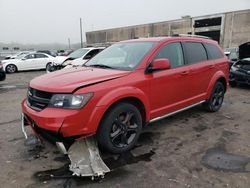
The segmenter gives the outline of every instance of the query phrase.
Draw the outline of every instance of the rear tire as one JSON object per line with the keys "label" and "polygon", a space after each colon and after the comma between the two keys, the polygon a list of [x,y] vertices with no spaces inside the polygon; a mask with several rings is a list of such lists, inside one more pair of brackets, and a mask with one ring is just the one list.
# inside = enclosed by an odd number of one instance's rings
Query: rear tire
{"label": "rear tire", "polygon": [[104,149],[112,153],[121,153],[126,152],[132,149],[135,145],[138,139],[142,129],[142,118],[140,113],[138,109],[133,105],[129,103],[122,103],[117,104],[110,109],[104,116],[100,125],[98,129],[97,136],[98,144]]}
{"label": "rear tire", "polygon": [[204,104],[205,109],[210,112],[214,112],[218,111],[221,107],[224,99],[225,89],[224,85],[220,82],[218,80],[215,84],[210,96],[210,97]]}
{"label": "rear tire", "polygon": [[6,72],[12,74],[10,73],[14,73],[17,72],[17,68],[14,64],[10,64],[6,66],[5,70]]}

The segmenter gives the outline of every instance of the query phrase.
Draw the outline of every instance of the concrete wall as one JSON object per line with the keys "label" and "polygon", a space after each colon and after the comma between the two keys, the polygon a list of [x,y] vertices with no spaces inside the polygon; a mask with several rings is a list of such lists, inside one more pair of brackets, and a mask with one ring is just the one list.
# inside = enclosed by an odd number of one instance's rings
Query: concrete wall
{"label": "concrete wall", "polygon": [[224,40],[222,46],[226,48],[227,47],[236,47],[243,43],[250,41],[250,10],[245,10],[247,11],[241,11],[235,12],[225,13],[224,35]]}
{"label": "concrete wall", "polygon": [[190,32],[191,19],[182,19],[184,20],[179,20],[163,22],[158,23],[141,25],[125,27],[120,28],[110,29],[98,31],[88,32],[86,33],[87,43],[88,44],[102,43],[109,42],[116,42],[124,40],[132,39],[142,37],[164,36],[181,33],[186,33]]}
{"label": "concrete wall", "polygon": [[[140,25],[125,27],[96,31],[86,33],[87,44],[105,43],[109,43],[136,38],[143,37],[149,37],[166,36],[174,34],[186,34],[192,32],[194,33],[197,30],[211,31],[218,28],[221,30],[220,43],[221,47],[235,47],[243,43],[250,41],[250,9],[248,10],[238,11],[219,14],[214,15],[210,15],[198,17],[188,18],[178,20],[162,22]],[[211,27],[197,28],[193,28],[194,20],[202,18],[208,18],[215,17],[217,16],[221,16],[223,20],[221,26]]]}

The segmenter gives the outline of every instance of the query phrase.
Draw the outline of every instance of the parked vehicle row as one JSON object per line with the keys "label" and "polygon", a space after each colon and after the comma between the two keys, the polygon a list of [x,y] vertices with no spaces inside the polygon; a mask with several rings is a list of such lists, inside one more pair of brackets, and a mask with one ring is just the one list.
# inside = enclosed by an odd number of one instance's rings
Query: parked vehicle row
{"label": "parked vehicle row", "polygon": [[14,59],[5,60],[1,61],[3,68],[7,73],[12,73],[23,70],[31,70],[42,69],[46,69],[46,65],[47,67],[49,63],[54,61],[54,57],[44,53],[28,53],[30,54],[18,56]]}
{"label": "parked vehicle row", "polygon": [[10,59],[4,60],[2,60],[0,64],[3,66],[3,70],[7,72],[8,73],[13,73],[19,71],[27,70],[46,69],[48,73],[49,72],[52,72],[56,70],[59,70],[63,68],[69,68],[75,66],[80,66],[82,65],[97,54],[105,48],[101,47],[96,48],[92,47],[93,48],[85,48],[79,49],[75,51],[68,56],[57,56],[49,51],[44,50],[40,51],[25,53],[27,52],[18,55]]}

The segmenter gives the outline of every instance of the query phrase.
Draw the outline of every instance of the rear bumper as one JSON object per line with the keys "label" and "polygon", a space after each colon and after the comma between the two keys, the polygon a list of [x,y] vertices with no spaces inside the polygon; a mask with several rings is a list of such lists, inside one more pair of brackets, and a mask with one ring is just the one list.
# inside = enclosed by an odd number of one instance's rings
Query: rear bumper
{"label": "rear bumper", "polygon": [[250,74],[243,73],[239,72],[232,72],[231,70],[229,77],[229,82],[234,82],[244,84],[250,85]]}

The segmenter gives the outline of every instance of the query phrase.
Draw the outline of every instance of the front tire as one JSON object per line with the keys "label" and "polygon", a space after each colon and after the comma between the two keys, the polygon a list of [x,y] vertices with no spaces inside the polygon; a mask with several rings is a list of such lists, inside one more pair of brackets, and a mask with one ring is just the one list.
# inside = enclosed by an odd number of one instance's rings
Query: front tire
{"label": "front tire", "polygon": [[98,130],[97,135],[98,144],[104,149],[112,153],[121,153],[126,152],[132,149],[135,145],[138,139],[142,129],[142,118],[140,113],[138,109],[133,105],[129,103],[118,103],[109,110],[108,111],[103,118]]}
{"label": "front tire", "polygon": [[9,64],[8,66],[7,64],[5,71],[8,73],[13,73],[17,72],[17,67],[15,65],[11,64]]}
{"label": "front tire", "polygon": [[51,72],[52,67],[52,63],[50,61],[48,64],[47,62],[46,68],[46,72],[49,73]]}
{"label": "front tire", "polygon": [[204,106],[206,110],[210,112],[214,112],[218,111],[221,107],[224,99],[225,89],[224,85],[220,82],[218,80],[215,84],[209,99],[204,103]]}

